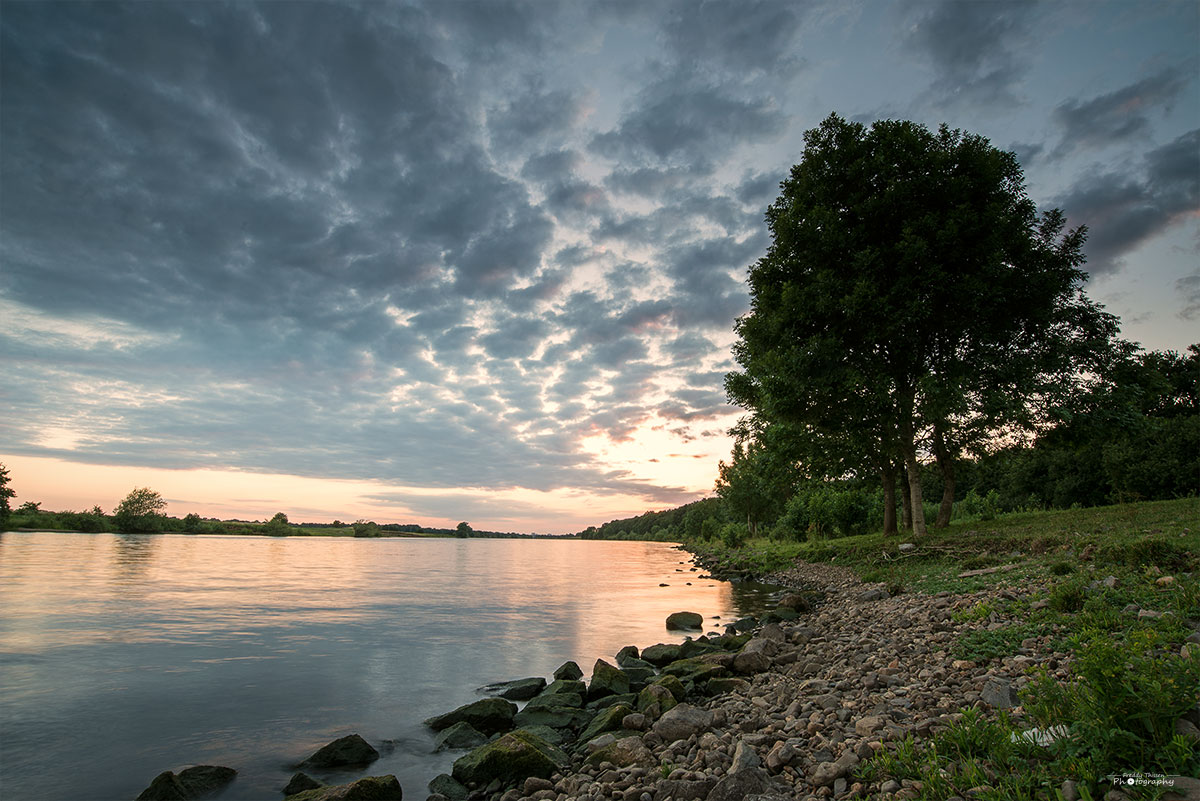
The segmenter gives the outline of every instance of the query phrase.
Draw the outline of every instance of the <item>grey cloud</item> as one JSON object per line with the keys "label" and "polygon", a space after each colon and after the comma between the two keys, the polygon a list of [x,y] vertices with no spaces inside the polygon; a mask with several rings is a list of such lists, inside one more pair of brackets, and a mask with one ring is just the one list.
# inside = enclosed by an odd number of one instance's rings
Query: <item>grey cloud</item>
{"label": "grey cloud", "polygon": [[1182,296],[1183,305],[1178,313],[1178,317],[1185,320],[1195,320],[1200,319],[1200,273],[1195,273],[1179,279],[1175,282],[1175,291]]}
{"label": "grey cloud", "polygon": [[911,2],[906,5],[910,18],[903,23],[909,28],[908,45],[928,55],[938,73],[932,88],[939,103],[965,102],[983,105],[1014,105],[1016,86],[1028,67],[1020,52],[1028,43],[1036,29],[1037,5],[1033,0],[976,0],[972,2],[957,0],[938,0],[932,3]]}
{"label": "grey cloud", "polygon": [[787,116],[769,96],[748,97],[744,90],[736,91],[718,84],[701,82],[689,75],[669,75],[640,91],[634,106],[624,114],[616,128],[599,134],[592,139],[589,149],[601,156],[619,161],[642,162],[646,160],[687,164],[691,169],[711,171],[715,159],[740,144],[766,141],[778,137],[786,128]]}
{"label": "grey cloud", "polygon": [[1051,155],[1061,157],[1080,148],[1096,148],[1134,140],[1147,134],[1151,126],[1146,114],[1156,106],[1168,111],[1188,82],[1178,69],[1168,69],[1109,93],[1086,100],[1069,99],[1060,104],[1053,113],[1054,119],[1063,128],[1062,139]]}
{"label": "grey cloud", "polygon": [[666,4],[662,23],[666,41],[678,59],[687,63],[712,63],[722,68],[738,72],[755,71],[776,74],[794,72],[805,63],[794,49],[806,6],[779,0],[755,0],[741,3],[707,2],[699,0]]}
{"label": "grey cloud", "polygon": [[1148,153],[1144,161],[1142,175],[1110,172],[1088,175],[1054,203],[1065,211],[1073,225],[1087,224],[1090,235],[1085,250],[1089,258],[1088,269],[1093,274],[1105,274],[1119,270],[1123,263],[1121,257],[1150,237],[1166,229],[1182,217],[1200,211],[1200,128],[1183,135],[1172,142]]}
{"label": "grey cloud", "polygon": [[581,112],[579,102],[570,91],[546,89],[542,80],[534,77],[523,92],[508,99],[500,106],[492,108],[487,114],[487,125],[492,144],[504,151],[531,150],[548,137],[556,136],[560,137],[578,121]]}
{"label": "grey cloud", "polygon": [[480,343],[492,358],[507,359],[526,357],[532,354],[549,329],[548,323],[538,318],[510,316],[498,323],[493,331],[479,338]]}

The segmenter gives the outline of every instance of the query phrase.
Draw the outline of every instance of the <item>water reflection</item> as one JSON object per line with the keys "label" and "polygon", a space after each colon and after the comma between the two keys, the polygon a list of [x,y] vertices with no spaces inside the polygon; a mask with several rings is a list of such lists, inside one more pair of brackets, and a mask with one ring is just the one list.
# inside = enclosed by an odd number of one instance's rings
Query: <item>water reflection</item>
{"label": "water reflection", "polygon": [[285,768],[337,736],[356,731],[374,743],[397,742],[371,771],[397,773],[408,794],[423,795],[424,782],[449,766],[454,754],[431,754],[431,737],[419,721],[475,698],[475,688],[492,681],[548,674],[569,658],[588,671],[598,657],[610,660],[620,647],[682,640],[682,634],[665,630],[666,615],[686,609],[704,615],[707,631],[771,604],[773,588],[700,579],[672,546],[659,543],[552,541],[196,537],[18,532],[5,535],[0,577],[0,718],[5,721],[5,759],[0,761],[0,785],[16,798],[26,790],[46,799],[135,796],[159,772],[192,763],[215,762],[239,768],[239,780],[224,799],[273,797],[289,777]]}

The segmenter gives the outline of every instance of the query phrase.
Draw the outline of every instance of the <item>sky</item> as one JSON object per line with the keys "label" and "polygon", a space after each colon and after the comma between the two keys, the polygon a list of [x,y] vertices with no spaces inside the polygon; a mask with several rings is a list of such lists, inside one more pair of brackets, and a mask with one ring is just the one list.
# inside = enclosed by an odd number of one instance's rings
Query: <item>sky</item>
{"label": "sky", "polygon": [[724,397],[734,319],[749,310],[745,274],[769,244],[763,214],[803,151],[803,133],[832,113],[863,123],[896,118],[963,129],[1019,154],[1032,200],[1088,227],[1088,294],[1123,319],[1123,335],[1150,349],[1181,349],[1200,339],[1200,6],[1192,0],[1038,2],[837,0],[833,2],[562,1],[65,3],[4,1],[0,13],[0,451],[18,498],[53,509],[112,508],[135,485],[159,490],[171,514],[264,519],[281,510],[294,521],[371,520],[559,534],[644,511],[676,506],[710,494],[738,412]]}

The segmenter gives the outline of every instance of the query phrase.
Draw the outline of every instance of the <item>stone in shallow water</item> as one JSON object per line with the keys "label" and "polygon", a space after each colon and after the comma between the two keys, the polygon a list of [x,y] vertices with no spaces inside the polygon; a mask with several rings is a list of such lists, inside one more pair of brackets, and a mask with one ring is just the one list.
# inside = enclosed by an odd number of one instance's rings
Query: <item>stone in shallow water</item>
{"label": "stone in shallow water", "polygon": [[146,789],[137,797],[137,801],[187,801],[212,793],[233,781],[237,773],[234,769],[222,766],[201,765],[185,769],[176,774],[170,771],[166,771],[158,775]]}
{"label": "stone in shallow water", "polygon": [[537,695],[546,687],[546,680],[541,677],[532,677],[488,685],[480,689],[483,693],[514,701],[527,700]]}
{"label": "stone in shallow water", "polygon": [[287,801],[403,801],[403,791],[396,777],[390,775],[362,778],[350,783],[313,789],[288,797]]}
{"label": "stone in shallow water", "polygon": [[378,751],[371,746],[358,734],[351,734],[334,741],[321,748],[301,764],[317,767],[330,768],[363,765],[378,759],[379,755]]}
{"label": "stone in shallow water", "polygon": [[669,615],[666,619],[666,627],[669,629],[684,630],[693,629],[700,629],[703,625],[703,616],[695,612],[681,611]]}

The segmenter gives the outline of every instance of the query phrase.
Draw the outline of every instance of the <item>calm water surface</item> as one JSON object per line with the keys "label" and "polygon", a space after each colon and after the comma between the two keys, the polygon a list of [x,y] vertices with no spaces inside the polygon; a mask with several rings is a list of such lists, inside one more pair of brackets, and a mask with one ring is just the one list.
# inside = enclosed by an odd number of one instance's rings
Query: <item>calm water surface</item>
{"label": "calm water surface", "polygon": [[384,754],[364,772],[312,774],[331,782],[394,772],[409,798],[425,798],[427,780],[449,768],[457,752],[432,753],[432,737],[420,721],[482,696],[475,691],[483,683],[549,674],[566,659],[576,660],[587,674],[598,656],[610,660],[620,647],[682,640],[664,630],[664,617],[683,608],[704,614],[711,628],[764,607],[773,588],[698,579],[684,553],[667,544],[593,541],[209,537],[7,532],[0,536],[0,796],[9,799],[133,799],[159,772],[192,764],[226,764],[240,773],[221,799],[278,799],[296,764],[331,739],[357,731]]}

